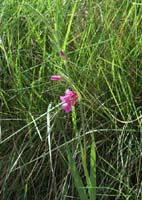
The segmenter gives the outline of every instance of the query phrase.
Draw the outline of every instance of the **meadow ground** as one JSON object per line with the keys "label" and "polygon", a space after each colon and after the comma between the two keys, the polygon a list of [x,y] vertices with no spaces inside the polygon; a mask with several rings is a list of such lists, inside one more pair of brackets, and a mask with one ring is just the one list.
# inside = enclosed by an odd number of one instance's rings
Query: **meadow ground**
{"label": "meadow ground", "polygon": [[[142,1],[129,0],[37,0],[0,0],[0,200],[64,200],[68,199],[83,200],[142,200],[142,70]],[[71,112],[67,113],[61,109],[61,102],[60,97],[65,94],[66,88],[78,93],[78,99]],[[52,75],[61,75],[62,81],[49,80]]]}

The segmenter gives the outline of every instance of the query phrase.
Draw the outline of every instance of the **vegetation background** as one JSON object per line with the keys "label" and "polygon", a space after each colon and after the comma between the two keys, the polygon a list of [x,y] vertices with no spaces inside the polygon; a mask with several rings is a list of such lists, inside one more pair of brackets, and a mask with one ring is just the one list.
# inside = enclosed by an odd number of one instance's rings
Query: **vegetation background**
{"label": "vegetation background", "polygon": [[[137,0],[32,0],[0,0],[0,107],[0,200],[63,200],[67,199],[94,200],[142,200],[142,92],[141,88],[142,84],[142,2]],[[64,94],[67,88],[74,90],[79,94],[79,100],[71,113],[65,113],[61,108],[60,96]],[[65,81],[51,81],[50,77],[55,74],[63,76]],[[61,50],[65,52],[65,56],[60,55]]]}

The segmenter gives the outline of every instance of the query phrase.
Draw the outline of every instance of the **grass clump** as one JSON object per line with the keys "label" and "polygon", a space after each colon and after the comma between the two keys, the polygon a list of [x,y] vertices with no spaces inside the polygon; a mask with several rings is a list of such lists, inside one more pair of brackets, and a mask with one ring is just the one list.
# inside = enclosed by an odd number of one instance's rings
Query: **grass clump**
{"label": "grass clump", "polygon": [[[136,200],[142,198],[142,168],[142,130],[141,99],[142,93],[140,89],[142,82],[141,56],[142,52],[141,45],[142,41],[141,28],[142,19],[141,15],[142,9],[141,3],[126,0],[122,1],[99,1],[87,0],[81,1],[77,0],[73,1],[29,0],[15,1],[3,0],[0,7],[0,21],[1,25],[0,42],[0,97],[1,101],[0,118],[0,199],[6,200],[55,199],[108,200],[113,199]],[[60,98],[68,87],[78,93],[79,99],[72,112],[68,114],[61,110]],[[56,82],[49,80],[54,73],[62,76],[65,80]],[[61,56],[61,50],[66,54]]]}

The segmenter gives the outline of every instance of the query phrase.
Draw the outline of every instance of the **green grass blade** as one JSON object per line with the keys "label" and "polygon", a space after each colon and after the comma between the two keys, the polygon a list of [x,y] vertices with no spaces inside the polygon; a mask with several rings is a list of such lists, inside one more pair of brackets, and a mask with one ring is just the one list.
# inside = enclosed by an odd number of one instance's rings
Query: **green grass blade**
{"label": "green grass blade", "polygon": [[67,147],[67,155],[68,159],[71,172],[76,188],[76,189],[78,192],[80,199],[81,200],[87,200],[88,198],[86,192],[86,190],[84,186],[80,175],[75,162],[73,158],[73,154],[72,153],[69,149],[69,147]]}

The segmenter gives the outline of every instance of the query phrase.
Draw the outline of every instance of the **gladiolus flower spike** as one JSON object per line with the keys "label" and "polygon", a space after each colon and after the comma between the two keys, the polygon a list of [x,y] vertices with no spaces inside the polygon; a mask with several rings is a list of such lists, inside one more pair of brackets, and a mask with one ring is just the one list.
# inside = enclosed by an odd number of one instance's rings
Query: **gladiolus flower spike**
{"label": "gladiolus flower spike", "polygon": [[62,109],[66,111],[64,112],[67,112],[68,113],[72,111],[72,106],[74,106],[78,98],[78,96],[76,92],[74,91],[69,90],[71,89],[67,89],[64,96],[60,96],[60,100],[63,102]]}
{"label": "gladiolus flower spike", "polygon": [[51,76],[50,80],[54,80],[57,81],[62,80],[62,77],[59,75],[55,75]]}

